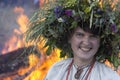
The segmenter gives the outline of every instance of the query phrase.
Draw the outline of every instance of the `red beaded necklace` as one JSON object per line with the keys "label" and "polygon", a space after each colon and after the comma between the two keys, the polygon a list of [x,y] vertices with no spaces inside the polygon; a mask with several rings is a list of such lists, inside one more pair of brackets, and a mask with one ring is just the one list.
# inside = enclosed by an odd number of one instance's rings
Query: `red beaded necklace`
{"label": "red beaded necklace", "polygon": [[[85,78],[85,80],[87,80],[89,75],[92,70],[93,67],[95,63],[95,60],[93,60],[88,70],[88,72]],[[68,80],[68,79],[72,65],[73,65],[74,60],[73,59],[68,68],[67,77],[66,75],[66,80]]]}

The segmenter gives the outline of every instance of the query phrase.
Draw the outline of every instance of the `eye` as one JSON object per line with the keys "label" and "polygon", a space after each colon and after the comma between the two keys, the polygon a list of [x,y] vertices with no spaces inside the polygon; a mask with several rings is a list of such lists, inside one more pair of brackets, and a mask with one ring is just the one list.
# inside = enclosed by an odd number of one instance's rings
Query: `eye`
{"label": "eye", "polygon": [[84,35],[85,34],[78,32],[80,33],[76,33],[76,36],[79,37],[83,37]]}
{"label": "eye", "polygon": [[100,37],[96,35],[95,35],[91,35],[90,38],[94,38],[95,39]]}

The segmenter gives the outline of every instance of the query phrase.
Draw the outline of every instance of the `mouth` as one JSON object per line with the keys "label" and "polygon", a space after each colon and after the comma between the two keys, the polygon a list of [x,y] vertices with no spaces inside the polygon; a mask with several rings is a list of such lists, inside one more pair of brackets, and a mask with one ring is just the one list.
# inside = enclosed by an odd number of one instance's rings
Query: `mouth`
{"label": "mouth", "polygon": [[92,48],[91,47],[79,46],[79,50],[80,49],[85,52],[89,52]]}

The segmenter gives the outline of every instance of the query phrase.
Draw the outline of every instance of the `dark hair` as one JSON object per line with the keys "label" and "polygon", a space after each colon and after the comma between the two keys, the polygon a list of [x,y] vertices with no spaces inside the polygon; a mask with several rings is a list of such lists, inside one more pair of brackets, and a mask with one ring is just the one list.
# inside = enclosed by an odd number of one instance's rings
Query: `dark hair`
{"label": "dark hair", "polygon": [[87,22],[82,21],[80,22],[78,22],[78,26],[81,28],[85,31],[91,33],[95,35],[99,35],[100,36],[102,34],[103,30],[104,29],[98,26],[93,25],[90,29],[90,24],[88,20],[88,22],[86,21]]}

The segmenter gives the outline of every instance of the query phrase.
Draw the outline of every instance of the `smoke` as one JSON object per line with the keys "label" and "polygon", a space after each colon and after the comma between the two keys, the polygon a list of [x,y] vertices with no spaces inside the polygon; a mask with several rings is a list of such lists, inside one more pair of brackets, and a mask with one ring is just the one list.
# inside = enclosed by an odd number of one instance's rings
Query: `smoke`
{"label": "smoke", "polygon": [[[34,4],[33,1],[34,0],[28,0],[30,1],[26,0],[0,0],[0,56],[2,52],[2,50],[4,47],[6,42],[11,38],[14,33],[15,35],[14,30],[14,29],[18,29],[19,27],[19,26],[16,20],[19,14],[14,12],[14,8],[17,7],[22,7],[24,10],[24,14],[28,16],[30,18],[35,10],[34,11],[35,7],[37,9]],[[5,2],[6,1],[8,2]]]}

